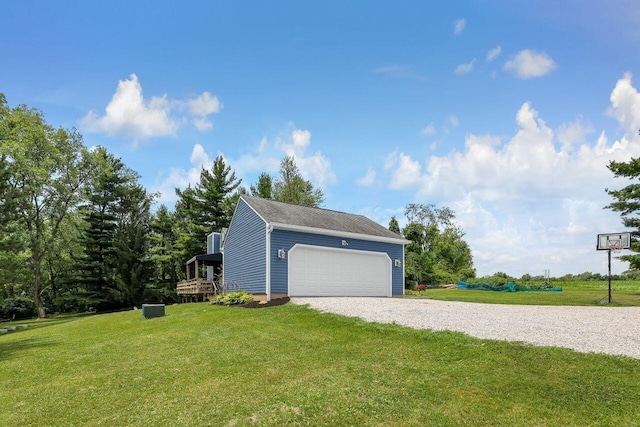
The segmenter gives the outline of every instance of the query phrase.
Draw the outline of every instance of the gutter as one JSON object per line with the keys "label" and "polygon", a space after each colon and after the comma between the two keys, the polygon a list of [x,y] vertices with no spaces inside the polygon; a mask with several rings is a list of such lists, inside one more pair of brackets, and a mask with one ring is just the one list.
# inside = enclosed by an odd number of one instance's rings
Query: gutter
{"label": "gutter", "polygon": [[332,230],[319,228],[279,223],[274,222],[270,224],[272,229],[276,229],[290,231],[304,232],[314,234],[363,240],[387,243],[400,244],[404,245],[412,242],[400,237],[396,238],[368,235],[350,232]]}

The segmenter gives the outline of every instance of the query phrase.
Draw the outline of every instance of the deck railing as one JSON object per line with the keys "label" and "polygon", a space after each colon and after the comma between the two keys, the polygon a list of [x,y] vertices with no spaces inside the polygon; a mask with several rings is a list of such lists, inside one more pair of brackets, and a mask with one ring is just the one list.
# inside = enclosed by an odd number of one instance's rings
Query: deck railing
{"label": "deck railing", "polygon": [[177,295],[200,295],[204,294],[209,295],[213,295],[218,293],[218,287],[213,279],[201,278],[195,278],[197,279],[183,280],[177,284]]}

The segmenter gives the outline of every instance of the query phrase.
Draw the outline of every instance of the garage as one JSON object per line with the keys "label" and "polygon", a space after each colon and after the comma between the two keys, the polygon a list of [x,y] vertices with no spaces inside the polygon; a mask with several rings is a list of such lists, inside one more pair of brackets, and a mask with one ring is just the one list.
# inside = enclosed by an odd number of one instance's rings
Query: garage
{"label": "garage", "polygon": [[288,287],[290,296],[373,296],[390,297],[392,293],[392,262],[387,253],[316,246],[301,244],[297,244],[289,250],[288,276],[289,280]]}
{"label": "garage", "polygon": [[228,229],[222,233],[221,248],[224,258],[222,283],[234,289],[241,289],[262,301],[291,296],[370,296],[391,297],[404,295],[404,247],[410,242],[382,225],[362,215],[287,203],[241,194]]}

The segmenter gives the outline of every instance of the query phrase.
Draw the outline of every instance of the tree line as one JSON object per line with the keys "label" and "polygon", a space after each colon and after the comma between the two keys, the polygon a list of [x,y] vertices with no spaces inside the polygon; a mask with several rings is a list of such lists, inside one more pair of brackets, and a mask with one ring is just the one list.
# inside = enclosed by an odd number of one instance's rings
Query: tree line
{"label": "tree line", "polygon": [[206,234],[228,227],[239,196],[246,193],[281,201],[320,207],[324,199],[324,193],[302,177],[292,157],[283,158],[278,176],[272,177],[265,172],[248,191],[222,156],[218,156],[210,169],[202,169],[198,183],[183,190],[176,189],[177,201],[173,210],[164,205],[151,209],[159,195],[148,192],[140,183],[140,175],[103,147],[87,148],[80,133],[73,129],[55,128],[47,123],[41,111],[22,105],[12,108],[0,92],[0,315],[17,312],[45,317],[47,312],[105,311],[135,306],[144,301],[176,302],[175,283],[185,278],[185,262],[194,255],[206,252]]}
{"label": "tree line", "polygon": [[[222,156],[218,156],[209,169],[202,169],[197,183],[184,189],[175,189],[177,200],[173,210],[164,205],[154,208],[158,195],[147,191],[140,183],[140,175],[103,147],[87,148],[80,133],[73,129],[56,128],[47,123],[41,111],[22,105],[12,108],[0,92],[0,317],[13,312],[44,317],[51,312],[107,311],[135,306],[147,301],[170,303],[177,301],[176,284],[185,278],[185,262],[195,255],[206,252],[206,234],[228,227],[239,196],[243,194],[319,208],[324,203],[324,192],[302,177],[293,157],[283,157],[276,177],[263,172],[255,183],[246,188]],[[451,209],[419,204],[408,204],[405,211],[406,226],[401,229],[395,217],[390,220],[390,229],[412,242],[406,247],[405,269],[407,285],[447,283],[476,276],[471,252]]]}

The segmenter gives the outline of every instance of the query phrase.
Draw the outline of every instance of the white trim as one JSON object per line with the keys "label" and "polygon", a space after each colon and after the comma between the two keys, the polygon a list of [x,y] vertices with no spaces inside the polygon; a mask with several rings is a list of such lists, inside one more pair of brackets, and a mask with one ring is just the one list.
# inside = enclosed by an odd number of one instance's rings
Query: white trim
{"label": "white trim", "polygon": [[265,289],[266,293],[267,301],[271,301],[271,265],[270,261],[271,243],[271,233],[273,229],[268,223],[266,226],[266,278]]}
{"label": "white trim", "polygon": [[274,229],[289,231],[305,232],[306,233],[331,236],[340,237],[351,238],[369,241],[398,244],[402,244],[402,245],[411,243],[409,240],[398,238],[367,235],[357,233],[340,231],[319,228],[286,224],[273,222],[271,224]]}
{"label": "white trim", "polygon": [[337,248],[296,243],[288,252],[287,271],[287,294],[290,294],[291,278],[291,252],[298,248],[308,248],[341,253],[345,252],[363,254],[361,253],[366,253],[385,256],[387,259],[389,267],[389,285],[387,297],[392,297],[393,293],[393,265],[392,260],[386,252],[371,251]]}

